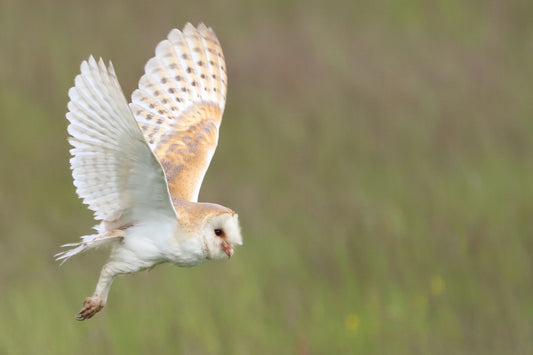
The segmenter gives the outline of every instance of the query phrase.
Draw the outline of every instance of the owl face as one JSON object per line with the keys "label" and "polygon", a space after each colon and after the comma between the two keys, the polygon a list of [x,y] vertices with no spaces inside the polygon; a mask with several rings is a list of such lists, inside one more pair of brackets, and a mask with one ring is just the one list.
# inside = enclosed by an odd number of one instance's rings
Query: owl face
{"label": "owl face", "polygon": [[207,257],[209,259],[218,259],[226,257],[230,258],[233,254],[235,245],[242,245],[242,238],[239,225],[238,216],[234,211],[208,216],[202,230],[202,236],[204,241]]}

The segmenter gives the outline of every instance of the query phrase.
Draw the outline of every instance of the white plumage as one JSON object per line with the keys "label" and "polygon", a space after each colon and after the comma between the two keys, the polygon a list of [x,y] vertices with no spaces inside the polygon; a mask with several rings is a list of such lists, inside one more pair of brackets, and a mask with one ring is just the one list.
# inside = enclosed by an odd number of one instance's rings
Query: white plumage
{"label": "white plumage", "polygon": [[227,78],[222,50],[213,30],[201,24],[196,28],[187,23],[182,33],[175,28],[156,48],[156,55],[147,63],[138,88],[132,95],[132,103],[128,105],[111,64],[107,68],[101,59],[97,63],[92,56],[81,64],[81,73],[75,78],[75,86],[69,90],[68,116],[72,159],[70,161],[77,193],[94,213],[99,223],[95,228],[98,233],[81,237],[83,242],[64,245],[74,248],[56,255],[57,259],[64,261],[81,252],[100,245],[112,245],[110,260],[104,265],[94,294],[86,300],[77,320],[89,319],[105,305],[111,284],[116,275],[136,272],[164,262],[171,262],[181,266],[194,266],[211,259],[233,255],[233,246],[243,244],[237,214],[228,208],[214,204],[196,202],[201,184],[217,145],[219,128],[225,104]]}

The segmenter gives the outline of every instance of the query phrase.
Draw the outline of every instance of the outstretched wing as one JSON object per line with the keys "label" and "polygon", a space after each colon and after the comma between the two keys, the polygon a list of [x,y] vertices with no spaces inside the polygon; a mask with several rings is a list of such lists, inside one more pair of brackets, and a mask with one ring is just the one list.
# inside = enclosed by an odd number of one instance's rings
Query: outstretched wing
{"label": "outstretched wing", "polygon": [[161,210],[173,213],[162,169],[147,144],[131,112],[117,79],[111,63],[107,69],[101,59],[98,64],[91,55],[88,61],[81,62],[81,73],[75,79],[75,86],[70,89],[67,118],[70,122],[68,129],[70,136],[69,141],[74,147],[71,151],[72,157],[70,161],[77,193],[95,214],[95,219],[119,223],[118,227],[132,222],[136,214],[140,216],[147,210]]}
{"label": "outstretched wing", "polygon": [[163,168],[171,197],[197,202],[200,187],[218,142],[218,132],[225,104],[227,78],[222,50],[213,30],[200,23],[197,29],[187,23],[182,33],[175,28],[170,32],[167,39],[160,42],[156,48],[156,55],[148,61],[145,67],[145,73],[140,80],[138,89],[133,92],[130,106],[149,146],[157,157]]}

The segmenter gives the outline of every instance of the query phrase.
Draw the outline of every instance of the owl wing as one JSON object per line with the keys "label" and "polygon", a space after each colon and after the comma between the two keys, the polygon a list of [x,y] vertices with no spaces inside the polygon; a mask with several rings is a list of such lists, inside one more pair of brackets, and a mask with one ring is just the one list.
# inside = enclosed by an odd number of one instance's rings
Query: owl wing
{"label": "owl wing", "polygon": [[98,64],[91,55],[88,61],[81,62],[81,72],[75,79],[75,86],[70,89],[67,118],[70,122],[68,128],[72,157],[70,161],[77,193],[95,214],[95,219],[118,223],[118,227],[133,222],[136,213],[140,216],[147,210],[158,210],[173,213],[162,169],[147,144],[131,112],[117,79],[111,62],[107,69],[101,59]]}
{"label": "owl wing", "polygon": [[132,95],[131,108],[148,144],[158,159],[164,171],[171,198],[197,202],[201,184],[216,148],[218,140],[218,132],[225,104],[227,79],[223,54],[217,38],[213,30],[200,23],[197,29],[188,23],[182,32],[174,28],[169,34],[168,38],[157,45],[154,57],[149,60],[145,67],[145,74],[141,77],[138,88]]}

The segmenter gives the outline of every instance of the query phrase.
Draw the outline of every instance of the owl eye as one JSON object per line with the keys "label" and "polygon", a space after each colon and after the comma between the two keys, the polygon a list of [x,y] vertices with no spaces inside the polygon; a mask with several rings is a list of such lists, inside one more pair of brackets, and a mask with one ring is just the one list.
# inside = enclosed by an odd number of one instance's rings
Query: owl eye
{"label": "owl eye", "polygon": [[221,229],[215,229],[214,232],[216,236],[222,236],[223,234],[223,230]]}

